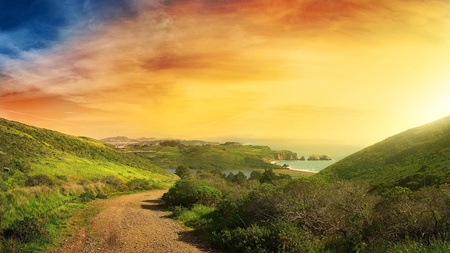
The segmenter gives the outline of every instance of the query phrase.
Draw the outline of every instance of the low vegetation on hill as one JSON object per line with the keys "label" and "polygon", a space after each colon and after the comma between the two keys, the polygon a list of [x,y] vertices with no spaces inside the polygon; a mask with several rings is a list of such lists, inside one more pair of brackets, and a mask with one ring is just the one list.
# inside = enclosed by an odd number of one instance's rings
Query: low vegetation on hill
{"label": "low vegetation on hill", "polygon": [[57,236],[61,228],[65,226],[64,221],[74,211],[82,207],[84,203],[97,198],[104,198],[111,194],[119,192],[169,187],[175,180],[176,176],[170,174],[154,165],[147,159],[141,158],[131,153],[125,154],[101,142],[86,138],[75,137],[6,120],[0,118],[0,248],[0,252],[35,252],[41,250]]}
{"label": "low vegetation on hill", "polygon": [[287,153],[291,151],[275,151],[266,146],[259,146],[243,145],[232,142],[219,145],[185,145],[175,141],[167,141],[156,145],[128,145],[125,149],[126,152],[133,152],[140,156],[149,159],[155,164],[163,168],[175,168],[181,165],[186,166],[192,169],[205,170],[212,170],[216,169],[223,170],[242,170],[265,169],[278,169],[280,167],[270,163],[278,153]]}
{"label": "low vegetation on hill", "polygon": [[193,228],[195,233],[216,247],[228,252],[248,253],[253,252],[421,252],[447,252],[450,246],[450,188],[447,184],[439,187],[427,187],[414,192],[407,188],[399,187],[387,188],[381,193],[370,192],[368,186],[347,182],[329,183],[312,177],[295,180],[283,177],[276,177],[270,169],[265,172],[253,175],[248,179],[240,173],[226,177],[218,171],[181,174],[183,179],[177,182],[162,198],[178,221]]}
{"label": "low vegetation on hill", "polygon": [[364,149],[337,162],[320,172],[317,176],[331,180],[347,180],[355,182],[362,182],[370,184],[374,190],[395,186],[400,186],[415,190],[425,187],[446,184],[450,183],[450,116],[426,125],[408,130]]}
{"label": "low vegetation on hill", "polygon": [[167,206],[172,210],[174,218],[193,228],[196,233],[217,247],[229,252],[449,252],[450,243],[450,116],[433,123],[406,131],[354,154],[330,166],[315,176],[300,179],[274,178],[267,180],[270,170],[264,171],[265,177],[254,175],[248,178],[240,174],[225,176],[220,173],[193,173],[185,168],[177,170],[183,179],[175,184],[163,198]]}
{"label": "low vegetation on hill", "polygon": [[[280,167],[270,163],[277,153],[286,151],[274,151],[265,146],[248,146],[237,143],[227,143],[219,145],[187,145],[174,141],[167,141],[154,145],[129,145],[120,150],[88,138],[79,138],[0,119],[0,252],[35,252],[45,248],[66,224],[64,220],[85,203],[97,198],[103,198],[112,193],[167,187],[175,182],[175,175],[171,175],[159,168],[176,168],[176,173],[180,178],[164,196],[163,200],[178,221],[193,228],[195,233],[217,247],[229,252],[439,252],[447,252],[450,246],[450,116],[439,121],[398,134],[352,155],[334,164],[312,177],[297,179],[273,173]],[[248,178],[243,172],[224,174],[222,170],[254,170]]]}

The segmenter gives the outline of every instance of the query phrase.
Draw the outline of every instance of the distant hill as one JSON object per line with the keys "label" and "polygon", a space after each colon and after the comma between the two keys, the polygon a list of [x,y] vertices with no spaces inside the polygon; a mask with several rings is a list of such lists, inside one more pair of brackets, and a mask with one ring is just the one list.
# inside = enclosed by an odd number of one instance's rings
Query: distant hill
{"label": "distant hill", "polygon": [[159,143],[169,141],[175,141],[180,143],[184,145],[204,145],[208,144],[213,145],[219,145],[219,143],[217,142],[210,142],[199,140],[195,140],[165,139],[150,138],[142,137],[144,138],[133,139],[123,136],[118,136],[116,137],[110,137],[102,139],[100,140],[103,142],[122,148],[128,145],[142,145],[140,146],[149,145],[159,145]]}
{"label": "distant hill", "polygon": [[175,168],[181,165],[189,167],[192,169],[209,170],[219,169],[222,170],[241,170],[264,169],[278,169],[281,167],[269,163],[278,157],[296,157],[295,153],[286,150],[280,151],[276,151],[267,146],[260,146],[244,145],[234,142],[229,142],[218,145],[188,145],[175,141],[166,141],[154,146],[137,144],[133,145],[129,145],[124,148],[125,152],[131,152],[141,156],[150,160],[157,165],[163,168]]}
{"label": "distant hill", "polygon": [[65,183],[77,183],[81,181],[90,181],[109,176],[115,176],[125,182],[137,178],[152,178],[156,181],[173,181],[172,176],[147,160],[131,154],[125,154],[99,141],[84,137],[76,137],[45,129],[38,128],[0,118],[0,169],[3,176],[0,180],[0,186],[5,189],[23,185],[25,180],[32,175],[44,174],[56,181],[61,181],[58,177],[64,178]]}
{"label": "distant hill", "polygon": [[426,186],[450,183],[450,116],[429,124],[411,129],[396,135],[351,155],[337,162],[318,173],[316,176],[332,180],[347,180],[370,183],[375,189],[379,187],[404,186],[414,190]]}

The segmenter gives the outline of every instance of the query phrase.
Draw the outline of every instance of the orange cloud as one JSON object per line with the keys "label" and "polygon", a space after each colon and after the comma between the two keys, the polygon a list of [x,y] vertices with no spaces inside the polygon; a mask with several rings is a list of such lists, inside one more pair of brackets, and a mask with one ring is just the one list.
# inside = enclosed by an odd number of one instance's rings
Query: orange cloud
{"label": "orange cloud", "polygon": [[[374,138],[381,138],[416,123],[413,112],[425,107],[431,111],[429,104],[436,92],[427,92],[427,99],[421,99],[426,89],[435,90],[444,86],[450,78],[446,69],[450,61],[450,36],[445,33],[450,26],[449,15],[450,5],[443,0],[435,0],[425,3],[418,1],[337,0],[333,1],[306,0],[290,1],[286,0],[214,1],[209,0],[187,1],[163,1],[162,3],[142,7],[138,15],[92,26],[88,31],[76,31],[64,42],[44,51],[30,52],[27,58],[5,61],[0,80],[0,105],[2,109],[41,117],[39,124],[51,127],[54,122],[45,123],[43,119],[57,118],[69,124],[82,125],[88,122],[91,127],[83,130],[57,125],[74,133],[94,133],[91,135],[116,134],[157,135],[170,135],[187,138],[199,138],[203,136],[264,136],[272,138],[294,136],[305,140],[307,133],[316,138],[369,142],[367,134],[356,134],[361,131],[373,133]],[[9,117],[26,121],[26,114],[7,113]],[[388,123],[395,119],[403,120],[392,128]],[[329,125],[340,126],[330,131]]]}

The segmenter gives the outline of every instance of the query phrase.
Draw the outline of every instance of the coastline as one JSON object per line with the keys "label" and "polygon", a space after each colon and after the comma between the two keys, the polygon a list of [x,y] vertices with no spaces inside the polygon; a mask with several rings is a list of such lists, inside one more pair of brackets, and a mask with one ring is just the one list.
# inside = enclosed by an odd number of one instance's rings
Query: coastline
{"label": "coastline", "polygon": [[315,175],[318,172],[314,172],[305,170],[294,170],[286,168],[279,168],[281,169],[272,170],[277,174],[285,174],[289,175],[294,178],[303,177],[307,177]]}
{"label": "coastline", "polygon": [[303,169],[297,169],[289,167],[286,168],[289,170],[303,172],[311,173],[313,174],[317,174],[318,172],[319,171],[314,171]]}
{"label": "coastline", "polygon": [[287,169],[292,171],[303,172],[307,173],[316,174],[325,168],[336,162],[335,160],[318,161],[296,160],[273,160],[272,163],[284,169]]}

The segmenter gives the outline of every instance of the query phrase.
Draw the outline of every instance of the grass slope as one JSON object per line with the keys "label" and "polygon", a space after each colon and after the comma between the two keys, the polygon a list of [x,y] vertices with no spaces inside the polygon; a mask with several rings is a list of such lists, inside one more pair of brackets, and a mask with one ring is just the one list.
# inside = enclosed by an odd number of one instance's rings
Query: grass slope
{"label": "grass slope", "polygon": [[37,252],[45,249],[48,244],[56,237],[60,236],[66,220],[74,211],[82,208],[84,203],[93,199],[117,192],[133,190],[157,188],[167,188],[175,182],[176,177],[153,164],[148,159],[144,159],[131,153],[118,152],[112,147],[93,139],[76,137],[11,121],[0,119],[0,252]]}
{"label": "grass slope", "polygon": [[347,180],[361,182],[366,182],[373,186],[378,187],[403,186],[415,190],[425,186],[436,185],[446,183],[450,183],[450,116],[429,124],[408,130],[364,149],[341,160],[321,171],[317,176],[333,180]]}
{"label": "grass slope", "polygon": [[175,168],[182,164],[192,169],[209,170],[217,169],[224,170],[241,170],[264,169],[279,169],[280,167],[270,163],[274,159],[274,155],[281,152],[287,153],[291,151],[275,151],[266,146],[254,146],[235,144],[210,145],[194,146],[185,145],[178,143],[173,143],[170,145],[146,146],[138,145],[128,145],[126,151],[133,152],[152,161],[157,165],[163,168]]}
{"label": "grass slope", "polygon": [[126,181],[138,178],[151,178],[162,181],[170,179],[171,175],[148,161],[130,153],[126,154],[117,151],[113,148],[99,141],[83,137],[76,137],[45,129],[36,128],[19,123],[0,119],[0,168],[7,174],[13,178],[13,186],[21,186],[20,177],[38,174],[45,174],[57,180],[58,174],[67,177],[65,181],[77,183],[81,180],[91,180],[105,176],[116,176],[122,180]]}

